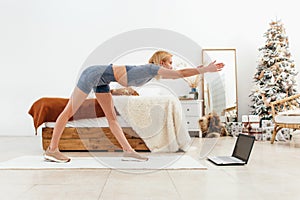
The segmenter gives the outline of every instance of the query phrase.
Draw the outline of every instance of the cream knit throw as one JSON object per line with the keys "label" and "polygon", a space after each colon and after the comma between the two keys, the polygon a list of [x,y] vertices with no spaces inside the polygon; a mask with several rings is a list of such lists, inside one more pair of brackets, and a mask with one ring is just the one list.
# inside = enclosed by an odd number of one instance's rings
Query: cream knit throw
{"label": "cream knit throw", "polygon": [[148,148],[153,152],[175,152],[179,150],[186,151],[192,141],[188,133],[182,113],[181,105],[178,99],[173,96],[121,96],[113,99],[117,111],[122,117],[144,141]]}

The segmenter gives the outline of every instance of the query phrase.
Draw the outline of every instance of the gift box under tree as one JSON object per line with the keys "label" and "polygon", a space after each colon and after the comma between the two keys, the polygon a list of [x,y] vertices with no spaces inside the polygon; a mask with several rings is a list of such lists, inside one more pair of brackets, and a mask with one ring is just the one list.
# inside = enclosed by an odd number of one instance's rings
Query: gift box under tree
{"label": "gift box under tree", "polygon": [[253,135],[255,136],[257,140],[261,140],[262,136],[262,129],[260,127],[260,117],[257,115],[243,115],[242,117],[242,121],[243,127],[242,132],[246,134]]}

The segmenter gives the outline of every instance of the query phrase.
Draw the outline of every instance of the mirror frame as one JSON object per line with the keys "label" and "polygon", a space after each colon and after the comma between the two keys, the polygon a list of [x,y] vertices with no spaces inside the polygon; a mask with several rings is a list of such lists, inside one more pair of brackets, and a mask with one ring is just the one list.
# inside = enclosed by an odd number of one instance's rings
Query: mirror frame
{"label": "mirror frame", "polygon": [[[218,62],[224,62],[225,66],[225,68],[230,66],[232,64],[226,65],[225,59],[222,59],[222,52],[224,52],[228,53],[229,50],[233,53],[231,61],[228,61],[234,65],[233,73],[235,85],[235,106],[231,106],[229,107],[225,106],[223,115],[225,115],[225,112],[232,112],[236,107],[236,115],[234,121],[236,121],[238,117],[238,102],[237,73],[236,49],[234,48],[203,48],[202,51],[202,63],[203,65],[207,65],[209,63],[204,63],[208,60],[215,60]],[[205,102],[204,94],[205,92],[205,87],[204,89],[205,83],[205,74],[203,74],[200,85],[202,93],[199,99],[203,99],[203,112],[203,116],[209,113],[205,113],[207,102]],[[214,56],[210,57],[211,53],[213,53],[214,52],[218,52],[218,53],[217,57]],[[228,55],[223,55],[226,56]]]}

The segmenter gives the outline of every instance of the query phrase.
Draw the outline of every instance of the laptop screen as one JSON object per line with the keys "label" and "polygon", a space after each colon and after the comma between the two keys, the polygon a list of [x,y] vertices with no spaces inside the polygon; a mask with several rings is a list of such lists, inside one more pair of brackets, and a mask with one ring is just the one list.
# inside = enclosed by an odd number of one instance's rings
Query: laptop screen
{"label": "laptop screen", "polygon": [[248,160],[252,149],[255,138],[254,136],[247,135],[243,134],[239,134],[232,156],[236,157],[246,162],[246,164]]}

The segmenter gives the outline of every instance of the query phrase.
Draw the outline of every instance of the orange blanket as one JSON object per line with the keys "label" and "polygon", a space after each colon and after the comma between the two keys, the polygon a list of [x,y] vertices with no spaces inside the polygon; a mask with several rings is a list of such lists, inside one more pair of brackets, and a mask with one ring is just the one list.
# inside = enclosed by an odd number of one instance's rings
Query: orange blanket
{"label": "orange blanket", "polygon": [[[60,113],[61,113],[67,104],[69,100],[70,99],[64,98],[42,98],[33,103],[28,113],[33,117],[34,124],[36,135],[37,133],[37,128],[42,124],[45,122],[55,122]],[[84,102],[72,118],[69,119],[69,120],[101,117],[105,116],[103,111],[98,103],[96,99],[86,99]]]}

